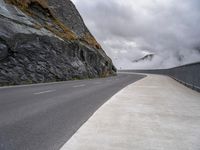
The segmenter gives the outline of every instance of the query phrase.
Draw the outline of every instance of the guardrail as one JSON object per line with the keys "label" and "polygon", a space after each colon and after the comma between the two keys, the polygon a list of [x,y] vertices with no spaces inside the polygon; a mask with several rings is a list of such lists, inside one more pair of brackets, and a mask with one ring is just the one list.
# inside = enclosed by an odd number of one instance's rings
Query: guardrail
{"label": "guardrail", "polygon": [[130,72],[141,73],[158,74],[165,75],[169,76],[173,78],[179,82],[199,92],[200,92],[200,62],[196,62],[198,63],[194,63],[181,66],[173,68],[165,69],[146,70],[120,70],[119,72],[123,71]]}

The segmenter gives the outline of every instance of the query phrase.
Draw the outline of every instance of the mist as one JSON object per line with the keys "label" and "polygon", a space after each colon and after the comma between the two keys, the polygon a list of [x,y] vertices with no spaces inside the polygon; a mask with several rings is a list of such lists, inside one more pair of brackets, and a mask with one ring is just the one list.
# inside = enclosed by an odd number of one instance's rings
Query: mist
{"label": "mist", "polygon": [[[77,0],[73,0],[81,14],[86,24],[91,32],[96,38],[106,52],[112,59],[115,65],[119,69],[135,69],[158,68],[168,68],[194,62],[200,61],[200,30],[199,26],[200,22],[200,0],[151,0],[153,1],[145,0],[128,0],[124,1],[118,0],[83,0],[85,1]],[[154,54],[153,58],[150,60],[144,60],[137,62],[133,62],[149,54]]]}

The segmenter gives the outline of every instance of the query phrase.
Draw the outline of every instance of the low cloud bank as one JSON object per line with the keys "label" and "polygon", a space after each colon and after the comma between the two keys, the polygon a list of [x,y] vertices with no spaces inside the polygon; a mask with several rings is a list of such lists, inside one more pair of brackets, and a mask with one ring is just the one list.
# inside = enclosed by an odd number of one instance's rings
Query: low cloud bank
{"label": "low cloud bank", "polygon": [[[90,30],[101,44],[107,53],[112,59],[117,68],[129,69],[134,68],[165,68],[172,67],[193,62],[200,61],[200,30],[199,26],[200,22],[200,0],[155,0],[151,1],[147,0],[128,0],[124,1],[118,0],[83,0],[73,0],[81,13],[87,25]],[[135,63],[133,61],[142,57],[148,53],[155,54],[152,60],[142,61]]]}

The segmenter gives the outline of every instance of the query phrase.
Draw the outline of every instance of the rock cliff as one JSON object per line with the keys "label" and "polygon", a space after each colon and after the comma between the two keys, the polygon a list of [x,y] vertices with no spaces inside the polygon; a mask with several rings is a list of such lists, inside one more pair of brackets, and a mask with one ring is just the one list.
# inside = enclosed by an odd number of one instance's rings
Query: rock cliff
{"label": "rock cliff", "polygon": [[106,77],[115,74],[116,70],[112,63],[111,59],[107,56],[85,25],[80,15],[73,4],[70,0],[0,0],[0,85],[18,84],[37,83],[42,82],[61,81],[75,79],[102,77]]}

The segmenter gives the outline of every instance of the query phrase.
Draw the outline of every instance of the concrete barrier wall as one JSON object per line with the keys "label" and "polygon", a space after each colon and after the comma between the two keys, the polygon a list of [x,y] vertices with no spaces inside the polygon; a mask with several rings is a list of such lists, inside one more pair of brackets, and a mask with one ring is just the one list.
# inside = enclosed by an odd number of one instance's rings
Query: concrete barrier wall
{"label": "concrete barrier wall", "polygon": [[118,72],[125,71],[139,73],[143,73],[158,74],[167,75],[171,77],[185,85],[191,88],[200,92],[200,62],[196,63],[186,65],[173,68],[167,69],[148,70],[121,70]]}

